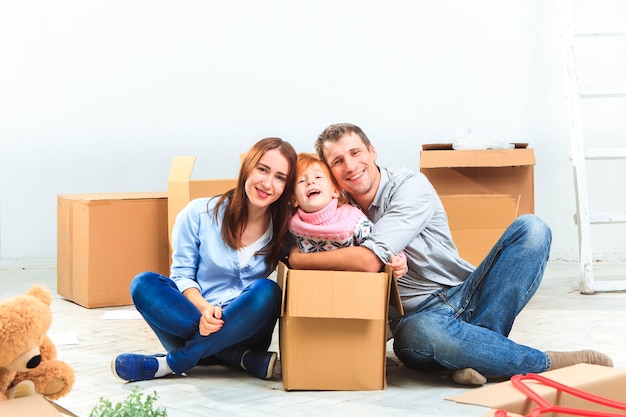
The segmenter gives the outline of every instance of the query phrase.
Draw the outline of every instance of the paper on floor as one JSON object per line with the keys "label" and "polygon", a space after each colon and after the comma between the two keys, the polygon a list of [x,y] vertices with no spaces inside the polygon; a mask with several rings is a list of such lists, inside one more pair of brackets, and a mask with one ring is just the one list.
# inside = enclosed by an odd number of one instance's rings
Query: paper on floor
{"label": "paper on floor", "polygon": [[141,319],[142,317],[137,310],[132,310],[129,309],[125,310],[116,310],[106,311],[100,319],[118,320],[137,319]]}

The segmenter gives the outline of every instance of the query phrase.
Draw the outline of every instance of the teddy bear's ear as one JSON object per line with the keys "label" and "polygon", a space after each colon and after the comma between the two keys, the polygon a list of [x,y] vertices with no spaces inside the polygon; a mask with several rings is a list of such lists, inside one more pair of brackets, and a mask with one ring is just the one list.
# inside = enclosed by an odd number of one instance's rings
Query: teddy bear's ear
{"label": "teddy bear's ear", "polygon": [[27,294],[35,297],[47,305],[51,305],[52,301],[52,294],[48,289],[41,285],[34,285],[28,290]]}

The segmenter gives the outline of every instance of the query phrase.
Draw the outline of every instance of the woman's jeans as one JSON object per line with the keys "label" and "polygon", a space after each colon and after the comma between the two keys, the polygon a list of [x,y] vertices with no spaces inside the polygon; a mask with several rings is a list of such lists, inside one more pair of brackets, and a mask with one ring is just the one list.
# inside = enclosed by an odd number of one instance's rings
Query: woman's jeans
{"label": "woman's jeans", "polygon": [[408,367],[425,371],[436,371],[444,368],[453,369],[472,368],[484,375],[491,376],[509,377],[519,373],[542,372],[550,368],[550,358],[542,351],[515,343],[508,338],[515,319],[539,287],[548,258],[551,242],[551,232],[548,226],[535,215],[524,215],[519,217],[510,225],[485,259],[463,284],[435,292],[401,320],[394,335],[394,350],[399,359]]}
{"label": "woman's jeans", "polygon": [[245,350],[267,350],[271,342],[272,336],[280,311],[282,293],[278,285],[270,279],[259,279],[247,287],[238,297],[222,307],[222,318],[224,322],[222,329],[207,336],[200,336],[199,329],[200,311],[180,292],[173,281],[167,277],[153,272],[145,272],[135,276],[130,288],[133,301],[137,309],[155,333],[167,351],[166,359],[170,367],[178,375],[197,365],[199,361],[215,359],[220,362],[235,366],[239,364]]}

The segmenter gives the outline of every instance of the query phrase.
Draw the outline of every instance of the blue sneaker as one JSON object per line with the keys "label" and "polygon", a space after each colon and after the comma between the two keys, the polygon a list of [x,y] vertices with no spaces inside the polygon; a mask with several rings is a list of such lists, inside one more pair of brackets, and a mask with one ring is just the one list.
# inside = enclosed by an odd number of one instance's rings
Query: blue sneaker
{"label": "blue sneaker", "polygon": [[150,355],[130,354],[126,353],[117,355],[111,362],[111,369],[113,374],[120,379],[131,382],[138,381],[149,380],[154,379],[159,366],[156,355]]}
{"label": "blue sneaker", "polygon": [[266,380],[272,377],[274,368],[277,358],[277,353],[275,352],[257,351],[247,350],[242,357],[242,368],[255,377]]}

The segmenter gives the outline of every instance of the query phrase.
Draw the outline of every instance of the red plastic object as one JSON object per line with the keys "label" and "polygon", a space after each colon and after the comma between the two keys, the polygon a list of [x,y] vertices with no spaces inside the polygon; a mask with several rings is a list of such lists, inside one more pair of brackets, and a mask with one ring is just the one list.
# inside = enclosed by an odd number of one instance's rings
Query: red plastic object
{"label": "red plastic object", "polygon": [[[624,417],[626,413],[622,412],[621,413],[605,412],[559,406],[551,403],[536,393],[527,385],[524,382],[528,380],[532,380],[553,388],[559,391],[575,396],[593,403],[602,405],[619,410],[626,411],[626,403],[609,399],[573,388],[537,374],[530,373],[526,374],[515,375],[511,379],[512,384],[529,398],[537,404],[526,417],[538,417],[547,413],[558,413],[563,416],[600,417]],[[496,411],[495,417],[507,417],[509,413],[501,409]]]}

